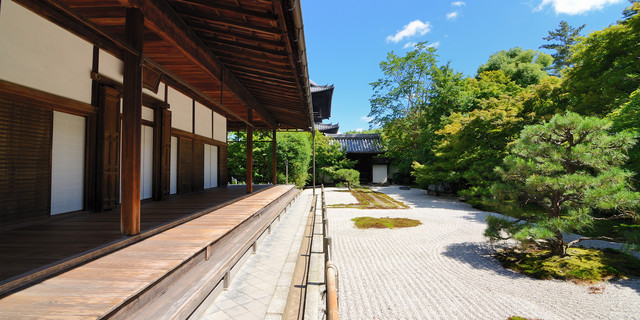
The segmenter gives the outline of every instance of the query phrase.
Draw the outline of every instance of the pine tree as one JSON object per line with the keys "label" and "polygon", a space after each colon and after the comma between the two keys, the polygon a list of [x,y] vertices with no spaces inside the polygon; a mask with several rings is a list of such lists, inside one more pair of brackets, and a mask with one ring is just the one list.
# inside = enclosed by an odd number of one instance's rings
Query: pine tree
{"label": "pine tree", "polygon": [[[548,31],[549,35],[542,39],[551,43],[540,46],[543,49],[555,50],[556,52],[551,55],[554,59],[553,63],[548,69],[553,71],[550,73],[557,76],[560,76],[560,71],[570,66],[571,46],[576,43],[576,39],[579,35],[581,31],[585,26],[584,24],[576,29],[572,27],[564,20],[559,23],[559,27],[553,31]],[[556,42],[550,42],[555,40]]]}
{"label": "pine tree", "polygon": [[493,191],[495,196],[500,197],[510,193],[511,199],[517,199],[525,203],[535,203],[544,208],[544,212],[530,216],[521,216],[519,221],[512,221],[491,216],[487,219],[489,226],[485,234],[494,240],[499,239],[504,232],[517,240],[525,242],[540,239],[547,241],[553,254],[565,255],[567,246],[573,245],[564,242],[562,233],[580,229],[590,225],[595,218],[590,215],[592,209],[615,210],[622,213],[612,217],[621,218],[638,217],[633,209],[637,208],[640,198],[640,194],[630,190],[630,180],[632,173],[621,168],[627,159],[625,152],[631,148],[635,142],[633,133],[624,132],[610,135],[611,121],[592,117],[583,117],[575,113],[569,112],[565,115],[556,115],[547,124],[527,126],[521,132],[519,139],[515,141],[502,167],[495,169],[507,185],[497,186]]}

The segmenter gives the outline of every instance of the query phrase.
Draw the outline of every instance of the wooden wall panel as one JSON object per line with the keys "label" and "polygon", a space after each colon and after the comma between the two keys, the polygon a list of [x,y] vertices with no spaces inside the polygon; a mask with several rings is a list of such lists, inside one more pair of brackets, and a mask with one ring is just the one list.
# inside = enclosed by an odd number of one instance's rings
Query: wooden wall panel
{"label": "wooden wall panel", "polygon": [[193,157],[193,140],[187,138],[181,137],[179,138],[178,149],[178,193],[187,193],[192,192],[192,179]]}
{"label": "wooden wall panel", "polygon": [[0,94],[0,209],[0,225],[18,223],[24,221],[48,217],[50,212],[51,174],[51,155],[52,111],[27,105],[21,105],[14,100]]}
{"label": "wooden wall panel", "polygon": [[119,176],[120,146],[119,147],[120,135],[120,97],[117,90],[106,86],[100,86],[98,125],[97,169],[96,186],[96,210],[101,211],[115,209],[119,203],[119,191],[120,187]]}
{"label": "wooden wall panel", "polygon": [[193,158],[192,181],[192,191],[199,191],[204,189],[204,143],[197,141],[195,141],[193,147],[194,147],[193,152]]}

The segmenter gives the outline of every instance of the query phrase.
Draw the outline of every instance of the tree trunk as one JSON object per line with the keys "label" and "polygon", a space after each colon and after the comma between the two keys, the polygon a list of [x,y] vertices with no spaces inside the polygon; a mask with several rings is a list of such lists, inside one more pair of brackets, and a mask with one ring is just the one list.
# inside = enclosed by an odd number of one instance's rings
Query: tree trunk
{"label": "tree trunk", "polygon": [[551,239],[550,240],[550,245],[551,253],[554,255],[566,256],[566,248],[565,244],[563,240],[563,237],[561,233],[556,233],[555,238]]}

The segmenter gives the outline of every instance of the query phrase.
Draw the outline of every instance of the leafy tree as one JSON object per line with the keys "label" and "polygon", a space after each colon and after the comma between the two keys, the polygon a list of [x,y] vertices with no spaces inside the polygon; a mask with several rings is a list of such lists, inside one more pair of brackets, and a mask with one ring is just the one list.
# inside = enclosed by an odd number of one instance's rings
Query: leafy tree
{"label": "leafy tree", "polygon": [[585,26],[584,24],[576,28],[570,26],[566,21],[562,20],[559,24],[558,28],[553,31],[549,31],[547,36],[542,39],[551,43],[545,44],[539,47],[543,49],[555,50],[556,52],[551,55],[554,59],[552,65],[548,68],[553,71],[552,74],[556,76],[560,76],[560,71],[570,66],[569,58],[571,57],[571,46],[575,44],[577,38],[582,30]]}
{"label": "leafy tree", "polygon": [[336,171],[335,170],[334,179],[345,182],[350,190],[352,185],[354,186],[359,185],[359,175],[360,175],[358,171],[353,169],[340,169]]}
{"label": "leafy tree", "polygon": [[640,53],[640,15],[635,13],[640,9],[640,2],[634,2],[631,7],[633,14],[623,21],[599,31],[595,31],[586,37],[580,38],[573,49],[573,54],[571,58],[572,68],[567,69],[565,85],[567,91],[571,96],[571,109],[579,114],[604,116],[619,106],[627,102],[629,95],[640,87],[640,64],[638,60]]}
{"label": "leafy tree", "polygon": [[289,183],[293,182],[296,186],[301,187],[305,185],[309,177],[309,170],[312,158],[312,148],[310,134],[305,132],[277,132],[277,162],[278,182],[282,184],[285,180],[285,170],[286,160],[288,160]]}
{"label": "leafy tree", "polygon": [[525,50],[519,47],[501,51],[491,55],[487,63],[480,66],[477,71],[479,75],[487,71],[493,71],[502,70],[504,74],[521,87],[526,87],[533,84],[537,84],[543,78],[549,75],[543,70],[550,66],[553,60],[552,56],[538,51],[530,50]]}
{"label": "leafy tree", "polygon": [[[610,135],[611,121],[590,117],[583,117],[575,113],[569,112],[565,115],[556,115],[547,124],[526,126],[504,160],[503,166],[495,170],[507,184],[494,187],[494,196],[499,197],[509,196],[525,203],[534,203],[543,208],[544,212],[530,216],[520,216],[517,222],[492,216],[487,219],[488,227],[485,234],[493,239],[501,239],[504,232],[519,241],[546,240],[554,255],[566,255],[566,248],[580,241],[593,238],[582,238],[567,245],[563,240],[563,232],[578,230],[590,225],[595,218],[590,215],[592,209],[615,210],[623,213],[612,217],[621,217],[638,216],[629,209],[636,207],[640,199],[640,194],[629,190],[629,180],[631,173],[619,167],[627,160],[625,153],[634,143],[634,135],[624,132]],[[603,237],[596,237],[601,239],[616,240]]]}

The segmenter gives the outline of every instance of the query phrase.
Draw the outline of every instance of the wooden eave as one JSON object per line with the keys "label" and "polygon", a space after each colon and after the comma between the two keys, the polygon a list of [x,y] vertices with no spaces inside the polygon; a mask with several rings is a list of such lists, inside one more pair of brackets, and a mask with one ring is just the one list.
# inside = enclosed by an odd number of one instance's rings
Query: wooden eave
{"label": "wooden eave", "polygon": [[[311,109],[307,68],[301,62],[306,60],[304,49],[297,42],[301,30],[295,26],[295,16],[300,10],[290,10],[288,1],[272,0],[220,0],[214,1],[192,0],[16,0],[24,6],[119,57],[132,49],[125,45],[125,13],[127,7],[138,7],[145,17],[145,31],[143,53],[145,64],[162,73],[165,80],[179,89],[194,96],[202,103],[229,118],[229,131],[250,125],[256,129],[271,128],[308,130],[312,125]],[[248,117],[248,109],[253,110],[251,122]]]}

